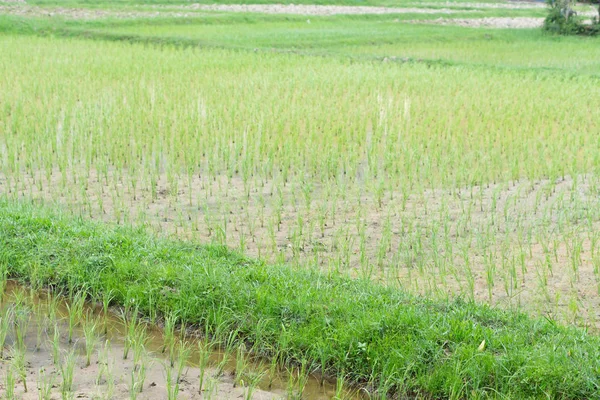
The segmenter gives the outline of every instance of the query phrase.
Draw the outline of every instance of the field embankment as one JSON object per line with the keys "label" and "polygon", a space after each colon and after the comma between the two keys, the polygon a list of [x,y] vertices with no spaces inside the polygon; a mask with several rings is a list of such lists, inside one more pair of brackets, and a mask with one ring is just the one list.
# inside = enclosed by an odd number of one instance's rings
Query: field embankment
{"label": "field embankment", "polygon": [[184,323],[204,328],[213,335],[229,335],[232,331],[238,340],[248,342],[258,354],[277,357],[285,363],[309,363],[312,369],[334,376],[346,375],[349,381],[383,393],[416,394],[435,397],[590,398],[596,396],[600,378],[598,373],[599,339],[576,328],[560,327],[548,320],[532,319],[520,313],[502,311],[464,301],[436,302],[412,296],[362,280],[352,280],[306,271],[295,271],[282,265],[269,265],[245,258],[218,246],[200,246],[185,242],[156,239],[143,231],[92,223],[50,212],[35,206],[4,201],[0,202],[0,265],[8,268],[9,275],[34,284],[74,289],[85,288],[91,293],[112,292],[116,304],[135,303],[141,312],[165,314],[176,310]]}

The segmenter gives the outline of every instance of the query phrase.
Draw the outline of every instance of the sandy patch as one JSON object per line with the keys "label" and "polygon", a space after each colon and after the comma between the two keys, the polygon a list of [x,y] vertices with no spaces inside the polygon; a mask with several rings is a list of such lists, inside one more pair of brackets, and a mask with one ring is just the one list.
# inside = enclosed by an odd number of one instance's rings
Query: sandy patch
{"label": "sandy patch", "polygon": [[499,2],[491,3],[463,2],[452,2],[448,1],[446,2],[433,2],[411,3],[407,4],[409,5],[425,7],[436,7],[459,8],[495,9],[538,9],[547,7],[545,3],[541,2],[511,2],[503,3]]}
{"label": "sandy patch", "polygon": [[[273,4],[263,5],[212,5],[194,4],[186,6],[169,6],[169,9],[178,9],[182,11],[119,11],[77,8],[57,7],[48,8],[20,4],[4,4],[0,3],[0,14],[4,14],[33,17],[58,17],[63,18],[89,20],[105,18],[116,18],[120,19],[137,18],[154,18],[161,17],[184,18],[196,17],[203,14],[199,12],[225,12],[302,15],[313,16],[375,14],[451,14],[459,11],[447,9],[401,8],[350,6],[284,5]],[[156,6],[157,10],[166,6]]]}
{"label": "sandy patch", "polygon": [[[543,4],[535,3],[421,3],[419,7],[385,7],[357,6],[274,4],[216,4],[212,5],[200,4],[166,6],[160,5],[152,6],[158,11],[123,11],[59,7],[42,7],[26,5],[24,0],[11,0],[0,2],[0,14],[36,17],[57,17],[73,19],[91,20],[105,18],[130,19],[137,18],[156,18],[160,17],[183,18],[197,17],[203,12],[224,12],[299,15],[314,16],[351,15],[414,14],[442,14],[465,13],[487,9],[511,9],[544,8]],[[538,27],[540,18],[517,17],[513,18],[503,17],[491,17],[475,19],[439,19],[434,22],[423,21],[423,23],[433,23],[443,25],[454,25],[478,27],[517,28]],[[597,11],[590,8],[580,11],[578,15],[589,17],[597,16]],[[441,6],[446,8],[423,8],[423,6]],[[465,7],[474,9],[465,11]],[[169,10],[160,10],[165,8]]]}
{"label": "sandy patch", "polygon": [[178,18],[188,18],[203,15],[198,12],[182,12],[160,11],[118,11],[77,8],[55,7],[49,8],[17,4],[3,5],[0,2],[0,14],[14,15],[28,17],[40,17],[61,18],[87,20],[92,20],[106,18],[126,19],[143,18],[171,17]]}
{"label": "sandy patch", "polygon": [[477,28],[499,28],[503,29],[514,28],[540,28],[543,24],[544,18],[526,17],[488,17],[484,18],[460,19],[439,18],[432,20],[412,20],[407,22],[419,24],[450,25]]}
{"label": "sandy patch", "polygon": [[[406,22],[417,24],[449,25],[476,28],[516,29],[520,29],[539,28],[543,26],[544,18],[540,17],[486,17],[482,18],[441,18],[430,20],[411,20]],[[584,17],[598,17],[598,11],[580,11],[577,16]],[[591,20],[587,19],[582,21],[583,24],[592,24]]]}
{"label": "sandy patch", "polygon": [[408,13],[423,14],[437,14],[441,13],[448,14],[456,12],[450,9],[428,9],[413,7],[413,8],[357,6],[314,5],[301,5],[291,4],[287,5],[277,4],[250,4],[228,5],[209,5],[196,4],[185,7],[191,9],[210,11],[243,12],[274,14],[287,14],[308,15],[321,16],[332,15],[385,14],[404,14]]}

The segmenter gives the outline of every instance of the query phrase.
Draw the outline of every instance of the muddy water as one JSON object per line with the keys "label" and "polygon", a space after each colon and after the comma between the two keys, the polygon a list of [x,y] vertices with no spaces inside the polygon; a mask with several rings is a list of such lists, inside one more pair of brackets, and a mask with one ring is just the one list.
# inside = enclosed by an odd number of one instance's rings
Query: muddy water
{"label": "muddy water", "polygon": [[[85,366],[85,337],[80,323],[74,330],[74,344],[69,344],[67,339],[68,327],[68,305],[62,297],[56,304],[56,323],[61,333],[60,348],[63,355],[73,346],[77,352],[73,392],[66,398],[114,398],[131,398],[131,377],[135,370],[130,350],[129,360],[123,360],[124,340],[126,336],[126,327],[121,318],[111,312],[105,321],[100,307],[88,304],[84,308],[84,315],[90,313],[98,320],[99,341],[90,366]],[[30,311],[30,320],[25,341],[26,345],[27,387],[27,394],[17,374],[15,389],[15,398],[38,399],[38,387],[43,379],[52,380],[51,399],[65,398],[61,393],[61,380],[60,368],[53,363],[51,330],[48,322],[50,293],[43,291],[34,291],[9,280],[2,300],[1,317],[5,316],[6,310],[14,304],[16,298],[21,297]],[[198,339],[189,339],[193,350],[185,369],[177,398],[182,399],[230,399],[247,397],[247,388],[234,386],[233,373],[237,362],[233,353],[221,377],[208,379],[211,384],[206,383],[202,395],[198,391]],[[162,352],[164,341],[163,331],[154,325],[146,324],[148,340],[145,346],[148,353],[148,366],[143,391],[134,397],[140,399],[167,399],[167,394],[165,366],[168,355]],[[279,399],[288,397],[289,376],[287,372],[278,370],[272,381],[266,374],[252,395],[252,399]],[[322,386],[320,378],[310,375],[302,394],[302,399],[332,399],[335,395],[335,382],[325,381]],[[5,343],[4,359],[0,361],[0,392],[6,392],[6,375],[11,363],[11,348],[15,346],[15,333],[10,329]],[[104,363],[108,365],[108,361],[101,359],[100,353],[112,361],[114,387],[108,385],[107,379],[99,382],[97,378]],[[216,375],[216,366],[223,358],[223,351],[215,351],[210,357],[209,368],[205,374],[209,377]],[[268,360],[250,360],[248,372],[266,371]],[[345,398],[360,398],[347,392]]]}

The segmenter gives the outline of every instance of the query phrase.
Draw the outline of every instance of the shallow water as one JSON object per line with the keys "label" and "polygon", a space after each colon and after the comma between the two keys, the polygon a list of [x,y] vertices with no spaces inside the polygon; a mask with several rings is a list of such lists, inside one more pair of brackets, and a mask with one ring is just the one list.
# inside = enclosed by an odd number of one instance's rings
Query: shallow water
{"label": "shallow water", "polygon": [[[51,294],[46,290],[34,291],[14,281],[8,281],[2,301],[1,316],[5,316],[8,308],[13,307],[19,297],[30,313],[25,342],[29,376],[26,381],[30,392],[24,393],[20,383],[16,384],[18,398],[37,398],[37,387],[40,379],[39,375],[41,370],[45,371],[54,376],[56,383],[61,381],[60,371],[52,362],[51,328],[48,324]],[[116,392],[112,398],[130,398],[127,379],[130,374],[134,374],[137,367],[131,364],[131,350],[128,361],[122,358],[126,334],[126,326],[115,310],[111,310],[105,320],[101,306],[85,303],[83,315],[89,314],[99,323],[99,336],[98,347],[109,341],[109,347],[115,370]],[[95,380],[101,366],[99,351],[94,351],[93,365],[85,367],[85,337],[80,320],[74,330],[74,343],[70,344],[67,339],[68,327],[68,302],[61,296],[56,303],[56,323],[61,334],[61,352],[66,353],[72,346],[77,350],[78,358],[73,395],[78,398],[102,398],[103,386],[95,384]],[[164,341],[163,331],[156,325],[145,323],[145,329],[149,339],[144,346],[148,353],[149,367],[145,384],[149,385],[137,398],[156,398],[162,389],[166,391],[164,365],[168,357],[167,352],[162,352]],[[186,339],[191,345],[192,352],[186,366],[178,398],[207,398],[206,393],[198,394],[198,343],[199,339],[187,334]],[[287,371],[278,370],[269,387],[269,376],[265,374],[252,398],[261,399],[286,397],[290,377]],[[223,376],[218,378],[215,398],[231,398],[244,397],[246,388],[235,387],[233,376],[236,365],[235,352],[225,367]],[[317,376],[310,375],[302,393],[302,398],[320,400],[335,397],[336,382],[325,381],[321,386],[321,379]],[[248,372],[266,371],[268,367],[268,360],[253,359],[251,354],[244,355],[250,359]],[[216,350],[211,354],[208,375],[215,372],[215,367],[223,358],[223,350]],[[5,360],[10,360],[9,349],[15,345],[15,337],[14,330],[10,328],[5,345]],[[0,363],[0,389],[4,389],[6,377],[7,363]],[[360,398],[346,391],[346,398]],[[182,332],[176,332],[176,337],[181,337]],[[58,391],[60,385],[53,383]]]}

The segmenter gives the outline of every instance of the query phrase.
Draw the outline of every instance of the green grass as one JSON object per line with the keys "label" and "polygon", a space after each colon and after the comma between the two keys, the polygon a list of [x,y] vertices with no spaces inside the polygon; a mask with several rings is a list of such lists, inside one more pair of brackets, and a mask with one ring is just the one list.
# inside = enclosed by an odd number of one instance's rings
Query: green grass
{"label": "green grass", "polygon": [[[258,23],[251,21],[239,21],[233,26],[228,23],[197,23],[157,25],[127,25],[92,28],[86,32],[104,34],[114,37],[168,39],[213,46],[286,50],[314,54],[373,58],[393,57],[444,61],[455,64],[484,65],[495,67],[538,68],[560,69],[577,72],[597,73],[600,62],[600,48],[596,39],[564,38],[545,34],[538,29],[513,30],[497,29],[473,29],[449,26],[438,26],[403,24],[393,17],[367,18],[309,18],[286,20],[269,20]],[[400,19],[422,19],[437,18],[443,15],[402,15]],[[458,14],[444,17],[459,18],[479,16]]]}
{"label": "green grass", "polygon": [[158,239],[141,230],[103,225],[65,216],[28,204],[2,200],[0,204],[0,266],[8,269],[11,278],[68,289],[86,288],[93,295],[113,291],[117,305],[133,299],[147,315],[154,306],[159,313],[178,312],[183,322],[214,331],[220,326],[237,333],[238,339],[253,344],[256,351],[267,356],[278,353],[290,364],[305,359],[325,367],[326,374],[335,376],[344,371],[355,384],[388,382],[392,391],[436,397],[545,398],[597,398],[600,381],[600,339],[576,328],[560,327],[547,320],[530,318],[517,312],[503,311],[462,301],[434,302],[363,281],[349,280],[313,272],[296,271],[282,265],[266,265],[217,246],[200,246],[186,242]]}
{"label": "green grass", "polygon": [[487,10],[483,13],[433,14],[408,14],[373,16],[350,16],[318,17],[215,13],[186,19],[166,18],[127,20],[77,21],[50,21],[43,19],[26,19],[14,17],[0,17],[0,31],[18,33],[71,36],[124,41],[234,49],[287,52],[321,56],[348,57],[359,60],[368,60],[390,58],[457,65],[515,69],[556,70],[570,73],[598,75],[600,64],[600,49],[597,38],[562,37],[547,34],[538,29],[476,29],[447,26],[404,24],[403,20],[446,18],[470,18],[498,16],[544,16],[545,10]]}

